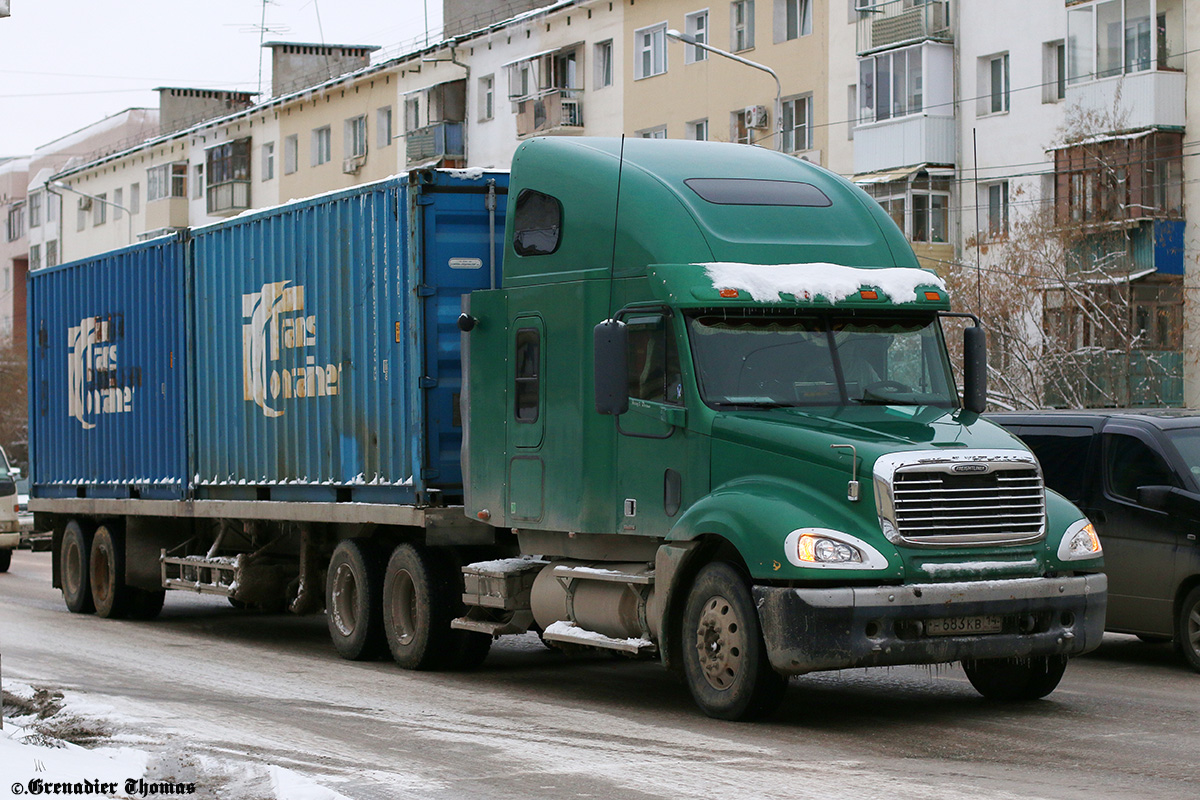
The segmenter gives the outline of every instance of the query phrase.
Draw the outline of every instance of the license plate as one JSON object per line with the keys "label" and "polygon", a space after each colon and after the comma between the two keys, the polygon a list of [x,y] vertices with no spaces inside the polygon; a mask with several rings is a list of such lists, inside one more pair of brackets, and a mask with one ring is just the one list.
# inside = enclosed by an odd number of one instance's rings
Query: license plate
{"label": "license plate", "polygon": [[998,615],[982,615],[962,617],[929,619],[925,623],[925,633],[932,636],[972,634],[988,634],[1001,632],[1003,625],[1003,618]]}

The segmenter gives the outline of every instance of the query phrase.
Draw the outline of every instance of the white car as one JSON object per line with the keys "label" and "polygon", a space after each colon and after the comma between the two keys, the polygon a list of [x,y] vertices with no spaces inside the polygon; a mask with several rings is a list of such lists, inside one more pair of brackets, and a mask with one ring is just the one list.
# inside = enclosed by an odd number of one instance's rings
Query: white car
{"label": "white car", "polygon": [[11,472],[8,460],[2,448],[0,448],[0,572],[6,572],[10,566],[12,551],[20,544],[19,502],[15,477]]}

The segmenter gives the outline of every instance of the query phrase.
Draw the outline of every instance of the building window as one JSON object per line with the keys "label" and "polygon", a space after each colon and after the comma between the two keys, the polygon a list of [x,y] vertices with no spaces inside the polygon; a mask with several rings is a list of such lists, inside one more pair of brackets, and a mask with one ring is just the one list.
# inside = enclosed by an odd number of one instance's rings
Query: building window
{"label": "building window", "polygon": [[811,0],[775,0],[776,16],[776,42],[796,39],[802,36],[812,35],[812,5]]}
{"label": "building window", "polygon": [[414,131],[420,128],[420,117],[419,112],[420,108],[419,97],[415,96],[406,98],[404,107],[405,111],[405,131],[408,132]]}
{"label": "building window", "polygon": [[46,253],[46,266],[49,267],[57,266],[59,262],[58,251],[58,244],[57,240],[51,240],[45,243]]}
{"label": "building window", "polygon": [[1066,54],[1068,82],[1072,84],[1134,72],[1167,68],[1172,44],[1165,14],[1154,16],[1154,5],[1148,0],[1102,0],[1068,8]]}
{"label": "building window", "polygon": [[664,125],[651,128],[638,131],[637,135],[642,138],[653,139],[667,139],[667,127]]}
{"label": "building window", "polygon": [[613,83],[613,44],[612,39],[595,44],[595,80],[596,88],[610,87]]}
{"label": "building window", "polygon": [[344,156],[348,158],[355,157],[364,157],[367,152],[367,123],[365,114],[346,120],[344,124]]}
{"label": "building window", "polygon": [[299,160],[298,147],[298,134],[294,134],[287,136],[284,140],[284,174],[292,174],[298,171]]}
{"label": "building window", "polygon": [[997,239],[1007,237],[1009,220],[1009,190],[1008,181],[988,185],[984,190],[986,194],[987,222],[988,234],[990,238]]}
{"label": "building window", "polygon": [[805,96],[784,101],[782,105],[782,132],[783,140],[781,149],[785,152],[794,152],[812,149],[812,96]]}
{"label": "building window", "polygon": [[738,0],[731,4],[731,49],[735,52],[754,48],[754,0]]}
{"label": "building window", "polygon": [[113,217],[114,221],[122,219],[124,211],[124,192],[123,188],[116,188],[113,192]]}
{"label": "building window", "polygon": [[250,183],[251,139],[246,137],[209,148],[206,152],[208,171],[207,210],[209,214],[249,208],[250,204]]}
{"label": "building window", "polygon": [[315,129],[311,133],[311,166],[319,166],[329,162],[331,159],[331,130],[330,126],[325,126]]}
{"label": "building window", "polygon": [[140,184],[135,183],[131,185],[130,202],[130,210],[131,214],[136,214],[140,213]]}
{"label": "building window", "polygon": [[982,114],[993,114],[1007,112],[1009,108],[1009,55],[1006,53],[981,59],[983,68],[982,81],[983,85],[980,94],[980,99],[985,105],[982,110]]}
{"label": "building window", "polygon": [[479,79],[478,84],[478,121],[488,121],[494,118],[495,106],[495,80],[494,75],[488,75]]}
{"label": "building window", "polygon": [[42,222],[42,211],[43,197],[41,192],[32,192],[28,198],[28,224],[31,229],[40,226]]}
{"label": "building window", "polygon": [[377,138],[377,147],[382,148],[390,146],[393,140],[393,115],[391,106],[381,108],[377,109],[376,116]]}
{"label": "building window", "polygon": [[924,86],[923,49],[919,46],[876,55],[859,60],[859,82],[858,96],[860,104],[859,123],[868,123],[922,112],[924,108]]}
{"label": "building window", "polygon": [[1183,134],[1176,132],[1157,131],[1133,136],[1115,136],[1108,140],[1054,150],[1056,219],[1060,223],[1105,223],[1138,218],[1179,218],[1183,213]]}
{"label": "building window", "polygon": [[147,169],[148,188],[147,193],[147,202],[171,197],[182,198],[187,198],[187,162],[176,162]]}
{"label": "building window", "polygon": [[193,190],[193,199],[202,199],[204,196],[204,164],[196,164],[194,167]]}
{"label": "building window", "polygon": [[1065,99],[1066,79],[1066,46],[1063,40],[1043,43],[1043,84],[1042,99],[1043,103],[1053,103]]}
{"label": "building window", "polygon": [[667,69],[665,32],[667,28],[666,22],[655,26],[635,31],[635,80],[665,73]]}
{"label": "building window", "polygon": [[[685,20],[685,32],[695,38],[697,42],[708,44],[709,15],[707,9],[686,15]],[[685,45],[685,64],[707,60],[707,50],[691,45]]]}
{"label": "building window", "polygon": [[688,138],[697,141],[707,141],[709,138],[709,124],[707,119],[688,123]]}
{"label": "building window", "polygon": [[53,223],[58,221],[59,217],[59,212],[61,204],[61,198],[57,195],[53,193],[48,193],[45,204],[46,212],[46,217],[47,223]]}
{"label": "building window", "polygon": [[41,268],[41,247],[37,244],[30,244],[28,252],[28,268],[31,270],[36,270]]}
{"label": "building window", "polygon": [[881,206],[910,241],[930,243],[948,243],[948,234],[951,178],[945,175],[932,175],[923,170],[908,179],[872,184],[866,184],[862,186]]}
{"label": "building window", "polygon": [[92,205],[93,217],[93,227],[105,224],[107,220],[107,193],[101,193],[96,195]]}
{"label": "building window", "polygon": [[742,109],[731,113],[731,126],[730,139],[732,142],[744,144],[751,144],[753,137],[753,129],[749,127],[748,122],[749,109]]}
{"label": "building window", "polygon": [[263,145],[261,150],[262,164],[261,172],[263,181],[273,180],[275,176],[275,142],[270,142]]}

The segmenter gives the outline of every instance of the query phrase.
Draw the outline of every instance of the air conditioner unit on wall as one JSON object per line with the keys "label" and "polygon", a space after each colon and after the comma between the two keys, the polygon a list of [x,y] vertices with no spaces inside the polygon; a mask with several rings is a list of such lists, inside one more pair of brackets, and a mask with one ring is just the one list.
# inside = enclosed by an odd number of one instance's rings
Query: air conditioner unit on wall
{"label": "air conditioner unit on wall", "polygon": [[768,112],[765,106],[759,105],[745,107],[744,111],[746,122],[746,127],[754,129],[764,129],[768,127],[769,123],[769,119]]}
{"label": "air conditioner unit on wall", "polygon": [[93,201],[91,197],[80,197],[78,201],[78,205],[79,209],[83,211],[87,211],[91,210]]}
{"label": "air conditioner unit on wall", "polygon": [[345,158],[343,162],[343,172],[346,174],[354,174],[358,172],[365,162],[365,155],[358,155]]}

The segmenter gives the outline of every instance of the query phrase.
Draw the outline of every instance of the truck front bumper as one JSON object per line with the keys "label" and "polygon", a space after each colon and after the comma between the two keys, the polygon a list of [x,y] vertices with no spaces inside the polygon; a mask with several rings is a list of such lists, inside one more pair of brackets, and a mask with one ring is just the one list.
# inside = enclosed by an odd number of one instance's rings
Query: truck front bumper
{"label": "truck front bumper", "polygon": [[[1099,646],[1105,623],[1107,578],[1102,574],[1060,578],[1035,578],[938,584],[812,589],[754,586],[753,593],[772,667],[781,674],[802,674],[814,671],[889,665],[945,663],[962,660],[1079,655]],[[928,620],[986,618],[1002,621],[999,632],[928,635]]]}

